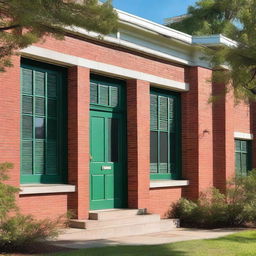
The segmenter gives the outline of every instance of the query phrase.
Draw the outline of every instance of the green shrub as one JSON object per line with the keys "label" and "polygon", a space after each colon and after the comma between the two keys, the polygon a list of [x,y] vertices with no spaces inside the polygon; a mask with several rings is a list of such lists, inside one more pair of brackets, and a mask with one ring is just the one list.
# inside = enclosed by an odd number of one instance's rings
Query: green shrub
{"label": "green shrub", "polygon": [[182,198],[177,203],[173,204],[170,213],[170,217],[180,218],[181,226],[191,227],[206,228],[229,227],[233,227],[242,226],[248,223],[252,223],[256,226],[256,170],[250,171],[249,176],[237,177],[228,182],[226,192],[225,194],[221,193],[218,189],[212,188],[205,192],[201,192],[197,201],[193,201]]}
{"label": "green shrub", "polygon": [[25,249],[35,241],[53,237],[55,237],[59,234],[58,227],[56,220],[44,219],[46,220],[35,220],[32,216],[28,215],[23,215],[18,213],[18,214],[9,218],[5,221],[0,224],[0,246],[1,250],[5,252],[14,251],[21,251]]}
{"label": "green shrub", "polygon": [[3,163],[1,164],[0,165],[0,223],[6,218],[11,211],[17,211],[16,200],[16,193],[20,190],[10,185],[5,184],[4,181],[8,180],[8,176],[7,174],[8,170],[12,169],[13,165],[10,163]]}
{"label": "green shrub", "polygon": [[65,216],[61,216],[55,220],[47,219],[41,220],[37,220],[30,215],[24,215],[20,213],[18,208],[16,204],[16,193],[20,190],[10,185],[5,184],[4,181],[8,180],[8,176],[7,173],[9,169],[13,168],[13,165],[9,163],[4,163],[0,165],[0,252],[21,251],[28,247],[35,241],[57,236],[59,234],[59,230],[60,226],[64,224],[66,220]]}

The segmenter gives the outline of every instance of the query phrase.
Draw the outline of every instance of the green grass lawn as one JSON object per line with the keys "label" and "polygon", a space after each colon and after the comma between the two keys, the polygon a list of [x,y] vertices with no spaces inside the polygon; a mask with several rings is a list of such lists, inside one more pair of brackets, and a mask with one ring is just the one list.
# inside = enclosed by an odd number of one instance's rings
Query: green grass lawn
{"label": "green grass lawn", "polygon": [[145,246],[115,246],[100,248],[95,248],[79,250],[72,252],[53,254],[59,256],[209,256],[213,255],[224,256],[235,256],[237,255],[242,256],[249,255],[256,256],[256,231],[243,231],[235,234],[220,238],[216,239],[202,240],[198,240],[161,245]]}

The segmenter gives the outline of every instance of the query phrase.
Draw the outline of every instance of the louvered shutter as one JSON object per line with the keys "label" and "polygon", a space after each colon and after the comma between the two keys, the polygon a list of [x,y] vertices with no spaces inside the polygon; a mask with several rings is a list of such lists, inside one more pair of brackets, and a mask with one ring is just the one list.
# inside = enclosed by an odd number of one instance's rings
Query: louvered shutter
{"label": "louvered shutter", "polygon": [[168,129],[168,98],[166,97],[159,97],[159,125],[160,130],[162,130],[167,131]]}
{"label": "louvered shutter", "polygon": [[151,130],[157,130],[158,128],[158,99],[157,95],[155,95],[151,94],[150,97],[150,124]]}
{"label": "louvered shutter", "polygon": [[21,76],[22,74],[22,92],[23,94],[27,94],[32,95],[33,93],[33,85],[32,80],[33,82],[33,78],[32,74],[33,76],[32,70],[23,68],[22,71]]}
{"label": "louvered shutter", "polygon": [[47,91],[48,97],[55,98],[57,97],[57,77],[56,75],[51,73],[47,73]]}
{"label": "louvered shutter", "polygon": [[45,74],[44,72],[40,72],[36,71],[34,72],[35,78],[35,95],[45,96]]}
{"label": "louvered shutter", "polygon": [[22,153],[21,158],[22,156],[21,173],[24,174],[32,174],[33,172],[33,142],[31,141],[23,141],[22,144]]}
{"label": "louvered shutter", "polygon": [[25,96],[25,94],[22,98],[22,113],[25,114],[32,114],[33,112],[33,97],[29,96]]}
{"label": "louvered shutter", "polygon": [[90,83],[90,102],[93,103],[98,103],[98,88],[97,84],[94,83]]}
{"label": "louvered shutter", "polygon": [[108,106],[109,104],[109,87],[104,85],[99,85],[99,103],[102,105]]}
{"label": "louvered shutter", "polygon": [[119,95],[118,91],[119,93],[118,87],[112,86],[110,87],[111,97],[111,101],[110,106],[113,107],[117,107],[118,105],[118,101]]}
{"label": "louvered shutter", "polygon": [[45,141],[43,140],[36,140],[35,145],[35,174],[44,174],[45,170]]}

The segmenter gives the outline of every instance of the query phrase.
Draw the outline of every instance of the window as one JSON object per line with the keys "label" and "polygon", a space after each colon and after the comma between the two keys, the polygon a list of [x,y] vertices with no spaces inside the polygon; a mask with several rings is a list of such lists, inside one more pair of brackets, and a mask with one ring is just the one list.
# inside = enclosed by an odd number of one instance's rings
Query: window
{"label": "window", "polygon": [[247,175],[247,174],[251,167],[251,142],[249,141],[236,139],[235,142],[235,165],[236,175]]}
{"label": "window", "polygon": [[181,171],[180,132],[180,98],[178,94],[174,93],[164,93],[161,91],[153,91],[152,89],[150,97],[150,167],[151,179],[179,179]]}
{"label": "window", "polygon": [[124,104],[122,95],[123,91],[122,87],[123,81],[121,81],[109,78],[103,78],[99,76],[95,75],[91,75],[90,90],[90,104],[91,108],[101,110],[99,109],[106,110],[117,112],[124,110],[122,109]]}
{"label": "window", "polygon": [[56,67],[48,66],[27,60],[23,60],[21,70],[22,113],[21,120],[21,183],[63,183],[66,170],[66,113],[65,109],[66,103],[66,94],[64,70],[60,69]]}

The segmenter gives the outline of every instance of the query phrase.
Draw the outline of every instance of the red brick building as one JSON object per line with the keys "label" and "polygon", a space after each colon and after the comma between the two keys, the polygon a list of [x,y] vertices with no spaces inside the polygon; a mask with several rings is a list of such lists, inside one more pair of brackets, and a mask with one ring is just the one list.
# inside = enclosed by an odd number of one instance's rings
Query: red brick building
{"label": "red brick building", "polygon": [[200,59],[202,46],[231,45],[235,43],[221,35],[206,37],[194,37],[168,28],[126,13],[119,11],[120,27],[118,33],[99,40],[97,34],[79,29],[75,31],[68,31],[64,41],[57,41],[50,37],[43,43],[39,43],[21,51],[21,56],[13,58],[14,66],[0,75],[0,162],[13,162],[15,167],[10,174],[10,184],[21,188],[18,200],[22,212],[32,214],[41,218],[63,214],[69,209],[75,211],[78,219],[87,219],[89,210],[116,208],[146,208],[148,212],[160,214],[164,217],[170,205],[181,197],[197,198],[200,191],[213,186],[224,190],[226,180],[237,172],[245,172],[253,166],[252,157],[254,150],[255,114],[251,105],[241,104],[235,105],[232,95],[227,95],[213,104],[208,101],[211,95],[217,95],[223,91],[224,85],[213,85],[209,80],[213,71]]}

